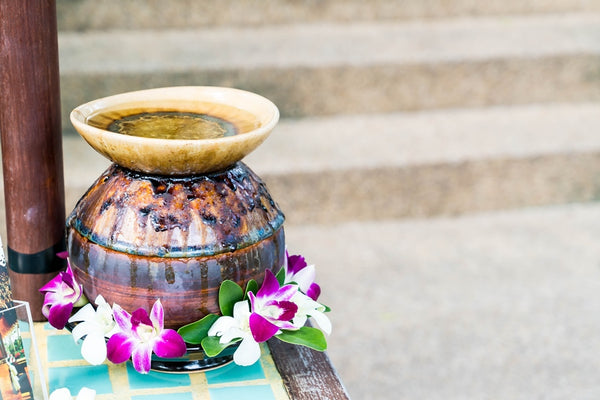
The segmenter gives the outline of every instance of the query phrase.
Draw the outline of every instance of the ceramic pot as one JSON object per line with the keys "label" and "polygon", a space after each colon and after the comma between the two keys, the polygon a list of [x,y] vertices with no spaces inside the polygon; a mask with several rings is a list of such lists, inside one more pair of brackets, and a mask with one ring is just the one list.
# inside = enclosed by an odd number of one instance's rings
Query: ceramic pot
{"label": "ceramic pot", "polygon": [[[128,93],[97,100],[79,107],[72,112],[71,119],[76,129],[93,148],[114,162],[96,181],[80,200],[67,220],[68,248],[73,272],[91,301],[100,293],[110,303],[116,303],[131,312],[140,307],[148,310],[159,297],[165,309],[165,326],[176,328],[199,319],[209,313],[218,313],[218,288],[223,280],[230,279],[243,286],[251,279],[262,282],[266,268],[275,272],[283,265],[285,254],[284,217],[260,178],[240,160],[264,140],[275,125],[279,115],[276,107],[268,100],[251,93],[233,89],[208,87],[182,87],[157,89]],[[207,114],[242,128],[236,135],[207,139],[151,138],[126,135],[109,131],[101,121],[157,110],[161,112]]]}

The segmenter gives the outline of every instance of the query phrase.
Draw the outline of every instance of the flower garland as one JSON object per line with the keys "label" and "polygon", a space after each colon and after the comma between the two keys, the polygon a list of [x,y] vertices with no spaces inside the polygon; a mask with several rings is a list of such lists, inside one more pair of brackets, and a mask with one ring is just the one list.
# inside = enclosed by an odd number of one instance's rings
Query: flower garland
{"label": "flower garland", "polygon": [[[184,326],[176,331],[164,328],[164,309],[158,298],[149,313],[141,307],[130,314],[115,303],[111,307],[100,294],[95,300],[96,308],[85,298],[82,285],[78,283],[68,262],[66,271],[60,273],[39,290],[45,294],[42,312],[52,326],[61,330],[70,322],[79,322],[72,331],[75,342],[83,338],[81,353],[85,360],[93,365],[102,364],[106,359],[117,364],[131,359],[136,372],[149,373],[152,353],[161,358],[181,358],[186,352],[186,344],[200,345],[207,357],[214,357],[230,346],[238,345],[233,355],[233,360],[237,365],[246,366],[254,364],[261,356],[260,344],[273,337],[292,344],[306,346],[323,352],[327,347],[325,334],[330,335],[332,327],[325,313],[331,310],[317,301],[321,291],[315,280],[315,267],[306,263],[304,257],[297,255],[290,256],[287,252],[284,265],[276,274],[267,269],[261,288],[255,280],[250,280],[244,289],[235,282],[228,280],[223,281],[219,289],[218,301],[221,314],[209,314],[200,320]],[[313,318],[320,329],[304,325],[309,317]],[[81,307],[75,314],[71,315],[74,309]]]}

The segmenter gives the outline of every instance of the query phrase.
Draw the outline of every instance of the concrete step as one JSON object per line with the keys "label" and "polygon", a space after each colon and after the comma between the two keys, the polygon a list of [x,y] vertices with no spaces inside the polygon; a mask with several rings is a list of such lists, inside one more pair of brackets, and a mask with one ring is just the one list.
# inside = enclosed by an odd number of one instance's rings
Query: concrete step
{"label": "concrete step", "polygon": [[[373,220],[458,214],[477,211],[592,200],[599,199],[600,188],[600,103],[583,103],[579,104],[560,104],[404,113],[307,118],[298,120],[283,120],[266,142],[244,161],[265,180],[273,196],[286,214],[288,224],[329,223],[351,220]],[[98,155],[79,137],[67,136],[64,142],[68,210],[107,166],[108,162]]]}
{"label": "concrete step", "polygon": [[144,88],[179,85],[209,85],[232,86],[257,92],[270,98],[279,106],[284,117],[295,117],[341,114],[386,113],[409,110],[533,103],[537,102],[600,101],[600,14],[571,14],[567,15],[463,19],[410,23],[310,24],[253,28],[231,28],[157,31],[118,31],[75,33],[62,33],[59,38],[63,116],[63,127],[71,129],[66,116],[75,106],[99,97]]}
{"label": "concrete step", "polygon": [[224,1],[214,0],[171,0],[167,2],[156,0],[104,0],[100,2],[96,0],[57,0],[58,23],[61,30],[154,29],[192,28],[223,26],[256,26],[305,22],[347,22],[379,20],[444,18],[462,16],[495,15],[600,11],[600,0],[535,0],[531,1],[513,0],[493,0],[487,1],[465,0],[408,0],[398,1],[376,0],[259,0]]}
{"label": "concrete step", "polygon": [[600,370],[600,281],[597,276],[600,260],[600,203],[524,209],[440,219],[355,222],[333,225],[290,226],[286,228],[286,240],[289,251],[304,254],[317,268],[317,282],[323,287],[321,301],[330,306],[333,331],[329,339],[329,353],[353,399],[395,400],[400,399],[484,399],[513,400],[538,399],[598,399],[600,394],[596,370]]}

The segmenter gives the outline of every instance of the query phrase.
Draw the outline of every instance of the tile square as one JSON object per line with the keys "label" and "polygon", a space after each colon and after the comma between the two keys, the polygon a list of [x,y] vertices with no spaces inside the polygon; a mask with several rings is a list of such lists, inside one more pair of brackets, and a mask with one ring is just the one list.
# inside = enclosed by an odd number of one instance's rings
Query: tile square
{"label": "tile square", "polygon": [[25,352],[26,357],[29,359],[33,359],[33,355],[30,353],[31,349],[31,344],[32,342],[30,338],[22,338],[23,347]]}
{"label": "tile square", "polygon": [[28,322],[20,320],[18,322],[19,331],[22,333],[28,332],[30,331],[30,327]]}
{"label": "tile square", "polygon": [[127,365],[127,373],[129,381],[130,389],[134,390],[137,389],[162,388],[167,388],[187,386],[191,384],[190,378],[188,374],[168,374],[151,371],[147,374],[140,374],[134,369],[132,364],[128,360]]}
{"label": "tile square", "polygon": [[80,391],[82,387],[87,387],[96,390],[97,394],[105,394],[112,393],[113,390],[108,371],[108,366],[104,364],[97,366],[84,366],[62,367],[52,367],[48,369],[49,379],[49,387],[50,393],[58,388],[65,387],[69,388],[70,392],[76,394]]}
{"label": "tile square", "polygon": [[250,385],[248,386],[242,386],[218,388],[209,389],[210,399],[213,400],[276,400],[270,385]]}
{"label": "tile square", "polygon": [[173,400],[193,400],[193,394],[190,392],[186,392],[182,393],[170,393],[166,394],[144,395],[132,396],[130,400],[166,400],[164,399]]}
{"label": "tile square", "polygon": [[250,366],[243,367],[232,363],[217,369],[206,372],[207,384],[213,384],[228,383],[252,380],[261,379],[265,379],[265,375],[259,360],[256,363]]}
{"label": "tile square", "polygon": [[47,342],[48,360],[51,362],[55,361],[76,360],[82,360],[80,345],[74,342],[72,335],[51,335],[47,337]]}

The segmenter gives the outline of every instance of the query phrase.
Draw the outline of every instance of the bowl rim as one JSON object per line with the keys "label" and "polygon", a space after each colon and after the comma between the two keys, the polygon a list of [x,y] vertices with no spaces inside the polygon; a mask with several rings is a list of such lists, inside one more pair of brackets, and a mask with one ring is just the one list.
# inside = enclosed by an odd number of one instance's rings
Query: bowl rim
{"label": "bowl rim", "polygon": [[[96,99],[78,106],[70,112],[70,121],[81,135],[80,129],[95,136],[104,136],[115,140],[131,142],[135,144],[160,143],[167,143],[171,146],[180,146],[190,143],[212,144],[244,141],[250,136],[260,136],[269,133],[278,122],[280,114],[276,105],[268,99],[258,94],[244,90],[235,88],[215,86],[171,86],[126,92]],[[120,134],[93,126],[88,123],[89,118],[103,110],[117,109],[116,105],[141,104],[162,101],[175,101],[188,100],[201,102],[208,101],[234,107],[255,114],[247,109],[224,101],[226,95],[232,95],[247,101],[255,101],[258,105],[262,105],[265,110],[271,112],[260,119],[262,125],[257,128],[242,134],[217,138],[179,139],[151,138]],[[194,98],[198,94],[210,95],[206,98]]]}

